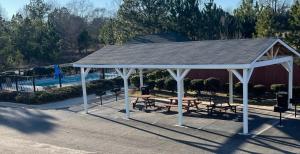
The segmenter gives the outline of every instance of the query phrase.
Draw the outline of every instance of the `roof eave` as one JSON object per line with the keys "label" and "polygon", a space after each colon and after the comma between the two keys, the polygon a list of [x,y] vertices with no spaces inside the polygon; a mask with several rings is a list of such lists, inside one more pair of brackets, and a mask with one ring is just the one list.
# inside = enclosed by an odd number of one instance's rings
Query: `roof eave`
{"label": "roof eave", "polygon": [[244,69],[251,68],[251,64],[212,64],[194,65],[108,65],[90,64],[78,64],[74,63],[73,66],[75,67],[94,68],[127,68],[146,69]]}

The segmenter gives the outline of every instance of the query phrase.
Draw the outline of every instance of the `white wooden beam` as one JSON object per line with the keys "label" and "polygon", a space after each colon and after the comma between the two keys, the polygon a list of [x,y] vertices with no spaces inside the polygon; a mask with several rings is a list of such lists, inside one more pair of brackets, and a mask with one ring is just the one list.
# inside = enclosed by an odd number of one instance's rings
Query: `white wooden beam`
{"label": "white wooden beam", "polygon": [[233,75],[232,71],[228,71],[229,73],[229,103],[231,103],[232,105],[233,101]]}
{"label": "white wooden beam", "polygon": [[250,68],[251,66],[251,64],[215,64],[205,65],[207,64],[199,65],[159,65],[106,65],[94,64],[90,65],[86,64],[73,64],[74,67],[78,67],[93,68],[132,68],[137,69],[141,68],[146,69],[178,69],[176,68],[183,69],[239,69]]}
{"label": "white wooden beam", "polygon": [[183,124],[183,118],[182,103],[183,93],[182,95],[183,91],[183,88],[181,76],[182,74],[181,75],[181,70],[179,69],[177,69],[177,77],[176,75],[177,81],[176,79],[177,83],[177,89],[178,105],[178,126],[182,126]]}
{"label": "white wooden beam", "polygon": [[268,66],[276,64],[279,64],[293,60],[293,57],[289,56],[286,57],[278,58],[270,60],[262,61],[254,63],[251,68],[255,68],[259,67]]}
{"label": "white wooden beam", "polygon": [[247,79],[249,75],[248,76],[249,71],[248,69],[244,69],[243,72],[243,134],[246,135],[249,133],[248,130],[248,79]]}
{"label": "white wooden beam", "polygon": [[178,80],[177,76],[174,72],[173,70],[169,69],[166,70],[170,73],[170,75],[176,80]]}
{"label": "white wooden beam", "polygon": [[144,85],[143,78],[143,69],[139,69],[140,85],[140,91],[141,89]]}
{"label": "white wooden beam", "polygon": [[288,85],[288,90],[289,104],[289,109],[293,108],[292,107],[292,103],[291,105],[290,99],[294,98],[293,97],[293,61],[289,61],[291,62],[288,62],[289,70]]}
{"label": "white wooden beam", "polygon": [[90,72],[91,68],[87,68],[84,73],[84,77],[87,77],[88,73]]}
{"label": "white wooden beam", "polygon": [[241,74],[236,70],[229,70],[241,81],[239,82],[243,83],[243,78]]}
{"label": "white wooden beam", "polygon": [[81,76],[82,88],[83,96],[84,106],[84,110],[86,114],[88,113],[88,109],[87,96],[86,85],[86,81],[85,76],[86,78],[85,72],[85,68],[81,68]]}

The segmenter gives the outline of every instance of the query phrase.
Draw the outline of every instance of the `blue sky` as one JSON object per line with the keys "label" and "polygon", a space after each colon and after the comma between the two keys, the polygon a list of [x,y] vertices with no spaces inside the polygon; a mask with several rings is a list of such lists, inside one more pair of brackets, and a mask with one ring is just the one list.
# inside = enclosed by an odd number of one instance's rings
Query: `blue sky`
{"label": "blue sky", "polygon": [[[8,18],[9,18],[19,10],[26,4],[31,0],[0,0],[0,5],[5,11]],[[237,7],[239,3],[240,0],[215,0],[215,2],[219,5],[220,5],[226,10],[231,10]],[[114,3],[113,5],[114,0],[91,0],[89,1],[93,2],[94,6],[104,8],[102,7],[109,9],[109,10],[113,9]],[[69,0],[52,0],[50,1],[55,1],[60,3],[62,5],[66,4]]]}

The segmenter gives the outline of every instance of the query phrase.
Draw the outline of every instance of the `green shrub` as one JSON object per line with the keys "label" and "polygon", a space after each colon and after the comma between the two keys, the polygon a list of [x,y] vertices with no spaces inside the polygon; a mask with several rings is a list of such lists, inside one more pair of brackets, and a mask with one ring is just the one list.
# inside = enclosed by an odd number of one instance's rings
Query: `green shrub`
{"label": "green shrub", "polygon": [[253,88],[253,94],[258,97],[261,96],[265,94],[267,90],[266,86],[259,84],[260,85],[255,85]]}
{"label": "green shrub", "polygon": [[166,70],[158,70],[154,72],[156,80],[164,78],[170,77],[170,75],[168,71]]}
{"label": "green shrub", "polygon": [[137,75],[135,75],[131,77],[130,80],[131,85],[132,84],[137,88],[141,87],[140,86],[140,77]]}
{"label": "green shrub", "polygon": [[199,96],[201,93],[201,91],[205,90],[204,89],[204,80],[202,79],[193,79],[191,82],[191,90],[192,90],[196,91]]}
{"label": "green shrub", "polygon": [[168,90],[174,92],[177,88],[177,84],[176,80],[172,79],[173,78],[169,78],[165,80],[165,86],[166,90]]}
{"label": "green shrub", "polygon": [[[234,89],[235,93],[238,93],[236,94],[242,95],[243,93],[243,83],[239,82],[234,85]],[[250,83],[248,83],[248,92],[252,93],[253,91],[253,85]]]}
{"label": "green shrub", "polygon": [[0,101],[4,101],[3,102],[7,101],[8,102],[15,101],[15,99],[18,94],[17,92],[12,92],[4,91],[0,93]]}
{"label": "green shrub", "polygon": [[156,82],[151,80],[149,80],[145,82],[145,86],[146,84],[150,90],[153,90],[156,84]]}
{"label": "green shrub", "polygon": [[283,84],[272,84],[270,88],[272,92],[276,93],[282,91],[287,91],[287,85]]}
{"label": "green shrub", "polygon": [[191,79],[189,78],[185,78],[184,81],[184,87],[185,91],[187,91],[191,89]]}
{"label": "green shrub", "polygon": [[114,84],[114,86],[119,88],[123,87],[124,83],[123,79],[120,77],[119,77],[112,79],[112,80]]}
{"label": "green shrub", "polygon": [[227,92],[229,92],[229,88],[230,84],[229,83],[225,83],[222,87],[222,91]]}
{"label": "green shrub", "polygon": [[239,82],[234,85],[234,89],[235,93],[240,94],[244,93],[243,92],[243,83]]}
{"label": "green shrub", "polygon": [[295,98],[300,99],[300,87],[293,87],[293,98]]}
{"label": "green shrub", "polygon": [[207,91],[211,91],[215,92],[219,90],[220,90],[220,80],[217,79],[213,77],[211,77],[207,79],[204,81],[205,88]]}
{"label": "green shrub", "polygon": [[146,77],[146,80],[152,80],[153,81],[157,79],[156,74],[155,72],[150,72],[152,73],[148,73],[145,77]]}
{"label": "green shrub", "polygon": [[165,85],[165,79],[164,78],[156,80],[156,84],[155,87],[159,90],[164,89]]}

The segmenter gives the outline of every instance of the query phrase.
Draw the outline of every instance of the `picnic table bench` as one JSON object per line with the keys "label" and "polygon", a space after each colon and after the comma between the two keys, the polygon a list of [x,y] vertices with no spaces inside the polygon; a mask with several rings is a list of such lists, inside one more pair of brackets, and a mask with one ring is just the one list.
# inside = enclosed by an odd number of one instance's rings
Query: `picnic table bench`
{"label": "picnic table bench", "polygon": [[[198,111],[199,107],[197,106],[201,103],[197,102],[198,99],[197,98],[185,97],[183,98],[182,99],[183,103],[182,104],[182,108],[186,110],[188,111],[186,112],[190,112],[190,108],[192,107],[196,107]],[[169,104],[165,104],[164,106],[167,110],[169,112],[172,107],[178,107],[178,98],[176,97],[173,97],[169,98],[170,102]]]}
{"label": "picnic table bench", "polygon": [[140,103],[144,103],[145,108],[147,109],[149,107],[155,107],[155,99],[150,98],[153,96],[149,95],[136,95],[133,97],[136,97],[136,99],[132,101],[133,107],[134,109],[136,106],[136,104]]}
{"label": "picnic table bench", "polygon": [[205,107],[207,107],[207,111],[209,115],[210,114],[215,110],[217,109],[224,110],[226,112],[228,110],[230,110],[235,113],[237,112],[237,105],[233,105],[228,102],[228,101],[218,97],[215,97],[210,99],[210,104]]}

